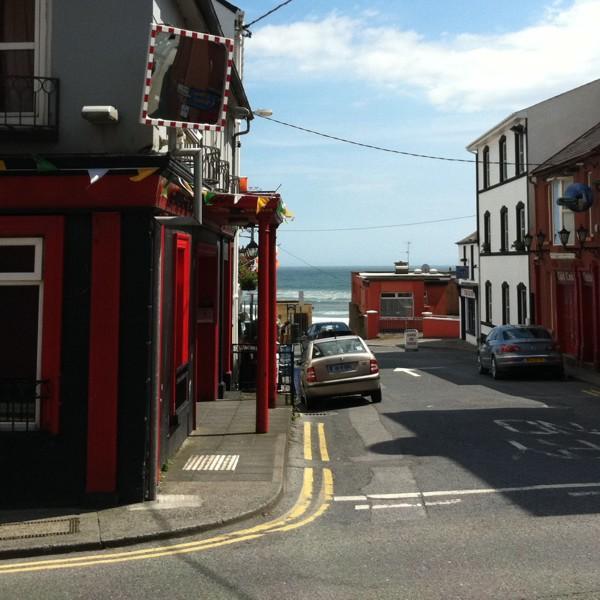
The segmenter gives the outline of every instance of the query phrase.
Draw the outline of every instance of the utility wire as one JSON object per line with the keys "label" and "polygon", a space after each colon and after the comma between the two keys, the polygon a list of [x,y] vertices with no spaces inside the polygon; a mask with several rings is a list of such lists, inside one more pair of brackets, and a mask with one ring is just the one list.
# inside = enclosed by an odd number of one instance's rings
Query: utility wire
{"label": "utility wire", "polygon": [[347,283],[347,281],[340,278],[312,264],[283,248],[279,243],[277,247],[285,253],[303,263],[309,267],[337,281]]}
{"label": "utility wire", "polygon": [[[270,117],[260,115],[253,113],[261,118],[288,127],[325,138],[330,139],[344,143],[375,150],[417,158],[421,158],[451,162],[468,163],[472,164],[477,163],[477,159],[465,159],[424,154],[398,150],[360,142],[328,134],[311,129],[292,124]],[[488,161],[488,164],[498,164],[513,165],[518,163],[505,161]],[[529,163],[521,166],[525,167],[539,166],[539,163]]]}
{"label": "utility wire", "polygon": [[440,219],[398,224],[367,226],[340,228],[308,229],[293,229],[285,228],[285,233],[292,232],[290,233],[299,232],[328,232],[351,231],[360,231],[367,230],[384,229],[400,227],[406,227],[420,225],[440,223],[474,218],[477,216],[473,214],[464,216]]}
{"label": "utility wire", "polygon": [[251,26],[265,18],[271,14],[275,12],[284,6],[292,2],[292,0],[286,0],[269,11],[268,12],[249,23],[244,25],[243,28],[247,30]]}

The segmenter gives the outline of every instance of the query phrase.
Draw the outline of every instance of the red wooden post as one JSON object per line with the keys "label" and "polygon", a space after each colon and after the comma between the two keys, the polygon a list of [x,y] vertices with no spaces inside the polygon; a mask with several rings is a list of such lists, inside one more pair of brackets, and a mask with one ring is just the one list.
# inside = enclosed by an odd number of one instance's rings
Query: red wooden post
{"label": "red wooden post", "polygon": [[225,377],[226,389],[230,389],[232,376],[232,325],[233,277],[233,241],[229,241],[228,248],[227,265],[224,273],[225,277],[224,287],[225,299],[225,310],[224,319],[222,325],[225,329],[224,352],[223,361],[224,359],[223,369]]}
{"label": "red wooden post", "polygon": [[269,429],[269,415],[268,411],[270,372],[269,354],[270,330],[270,301],[269,270],[270,234],[269,215],[261,214],[259,218],[259,256],[258,279],[258,350],[256,392],[256,433],[267,433]]}
{"label": "red wooden post", "polygon": [[270,230],[269,269],[270,312],[270,330],[269,359],[271,367],[271,373],[269,395],[269,408],[275,408],[277,396],[277,371],[278,367],[277,360],[277,285],[276,262],[276,233],[277,229],[275,225],[271,225]]}

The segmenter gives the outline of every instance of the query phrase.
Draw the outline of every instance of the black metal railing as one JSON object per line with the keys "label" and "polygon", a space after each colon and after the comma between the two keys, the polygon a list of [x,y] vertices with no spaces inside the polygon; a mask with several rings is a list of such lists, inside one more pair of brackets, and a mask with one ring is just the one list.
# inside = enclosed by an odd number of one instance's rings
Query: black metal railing
{"label": "black metal railing", "polygon": [[0,77],[0,139],[56,140],[58,136],[59,93],[59,80],[55,78],[4,75]]}
{"label": "black metal railing", "polygon": [[32,431],[37,429],[36,418],[36,412],[41,401],[48,397],[47,388],[48,384],[47,380],[13,379],[2,378],[0,382],[0,431]]}
{"label": "black metal railing", "polygon": [[[203,183],[211,189],[218,192],[229,192],[232,181],[229,161],[221,159],[221,149],[215,146],[203,145],[203,174]],[[188,132],[185,146],[190,147],[198,146],[201,140],[197,140],[192,132]],[[186,166],[189,170],[193,172],[193,157],[184,155],[179,158]]]}
{"label": "black metal railing", "polygon": [[258,354],[258,347],[254,344],[233,344],[234,371],[233,373],[232,382],[234,389],[250,392],[256,390],[256,381]]}
{"label": "black metal railing", "polygon": [[284,399],[286,404],[291,404],[295,402],[296,392],[296,384],[295,371],[296,367],[295,360],[295,346],[292,344],[279,346],[278,361],[278,375],[277,388],[278,392]]}

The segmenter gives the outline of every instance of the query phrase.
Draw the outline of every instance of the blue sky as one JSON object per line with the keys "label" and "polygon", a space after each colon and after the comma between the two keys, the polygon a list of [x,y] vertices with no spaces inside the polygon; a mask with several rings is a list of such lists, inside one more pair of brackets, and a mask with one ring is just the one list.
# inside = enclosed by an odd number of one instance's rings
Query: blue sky
{"label": "blue sky", "polygon": [[[361,142],[416,153],[471,159],[464,146],[513,111],[599,77],[600,41],[596,28],[600,18],[600,0],[455,2],[445,0],[395,1],[329,1],[295,0],[252,27],[253,37],[247,41],[244,80],[253,108],[270,108],[275,119]],[[251,187],[279,190],[296,218],[279,228],[281,265],[385,265],[404,258],[407,242],[411,243],[410,264],[456,264],[456,241],[475,230],[475,165],[407,157],[343,144],[255,118],[250,135],[243,137],[242,174],[248,176]],[[243,7],[248,23],[277,5],[279,0],[254,0]],[[468,216],[462,220],[405,227],[377,227]],[[314,231],[335,228],[360,228],[347,231]]]}

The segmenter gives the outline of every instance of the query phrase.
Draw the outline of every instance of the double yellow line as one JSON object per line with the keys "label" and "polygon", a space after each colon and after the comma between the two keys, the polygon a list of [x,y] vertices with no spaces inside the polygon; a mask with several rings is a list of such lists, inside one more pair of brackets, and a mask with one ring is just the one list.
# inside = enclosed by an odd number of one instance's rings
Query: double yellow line
{"label": "double yellow line", "polygon": [[[198,552],[260,538],[275,533],[297,529],[314,521],[328,509],[333,499],[333,474],[329,468],[322,468],[321,486],[319,494],[314,498],[315,469],[311,467],[304,467],[303,482],[300,494],[294,506],[282,516],[263,524],[202,540],[138,550],[123,551],[58,559],[38,560],[0,565],[0,575],[41,571],[86,567],[152,559],[180,554]],[[323,423],[316,423],[321,460],[328,463],[329,459]],[[306,460],[312,460],[311,422],[304,422],[304,454]],[[314,503],[314,510],[309,512]]]}
{"label": "double yellow line", "polygon": [[[312,442],[312,423],[308,421],[304,421],[304,459],[308,461],[313,461]],[[316,423],[317,429],[319,448],[321,459],[324,462],[329,462],[330,458],[329,457],[325,435],[324,424],[320,422]]]}
{"label": "double yellow line", "polygon": [[30,572],[86,567],[152,559],[180,554],[202,551],[260,538],[273,533],[288,531],[299,528],[312,522],[324,513],[330,505],[333,497],[333,476],[330,469],[323,468],[320,493],[317,498],[316,507],[312,513],[308,512],[313,500],[314,486],[314,469],[307,466],[304,470],[302,488],[298,499],[292,509],[280,517],[263,524],[202,540],[139,550],[125,551],[60,559],[40,560],[0,565],[0,575]]}

